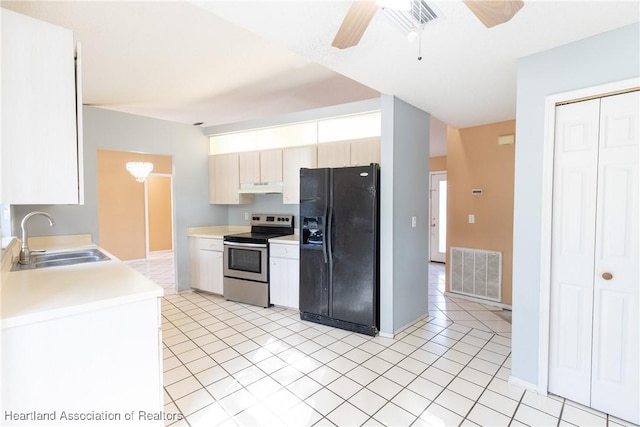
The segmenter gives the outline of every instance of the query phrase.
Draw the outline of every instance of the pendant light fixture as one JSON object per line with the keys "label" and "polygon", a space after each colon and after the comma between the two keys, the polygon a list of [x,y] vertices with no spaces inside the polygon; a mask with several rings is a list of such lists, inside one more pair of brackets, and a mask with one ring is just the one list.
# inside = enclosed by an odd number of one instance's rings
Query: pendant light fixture
{"label": "pendant light fixture", "polygon": [[135,161],[126,163],[126,168],[135,178],[137,182],[144,182],[150,173],[153,169],[153,164],[150,162]]}

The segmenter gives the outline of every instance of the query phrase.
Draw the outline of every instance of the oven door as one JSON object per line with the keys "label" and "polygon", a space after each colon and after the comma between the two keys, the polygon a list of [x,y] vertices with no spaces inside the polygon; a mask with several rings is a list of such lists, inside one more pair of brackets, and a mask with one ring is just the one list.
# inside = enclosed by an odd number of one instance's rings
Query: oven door
{"label": "oven door", "polygon": [[268,274],[267,270],[268,262],[268,255],[267,244],[253,243],[241,243],[224,241],[224,276],[240,279],[262,282],[268,282]]}

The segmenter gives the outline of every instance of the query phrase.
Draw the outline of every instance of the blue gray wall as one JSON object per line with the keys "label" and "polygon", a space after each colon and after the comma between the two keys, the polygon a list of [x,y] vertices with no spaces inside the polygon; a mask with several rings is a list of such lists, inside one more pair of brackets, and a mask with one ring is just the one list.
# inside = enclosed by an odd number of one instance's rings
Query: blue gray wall
{"label": "blue gray wall", "polygon": [[[429,131],[430,115],[392,96],[382,95],[381,175],[381,333],[393,334],[428,313],[428,274],[429,218],[428,193],[429,185]],[[415,228],[410,224],[414,215],[417,221]]]}
{"label": "blue gray wall", "polygon": [[208,160],[209,140],[203,134],[202,129],[192,126],[84,106],[84,143],[85,205],[76,206],[57,205],[43,206],[12,206],[13,235],[20,235],[19,221],[27,213],[36,209],[52,213],[57,225],[51,228],[46,221],[31,221],[30,226],[30,236],[90,233],[99,244],[97,200],[97,150],[102,149],[167,155],[173,157],[174,175],[174,223],[178,289],[182,290],[190,288],[189,246],[186,227],[205,225],[227,224],[227,207],[213,206],[208,203]]}
{"label": "blue gray wall", "polygon": [[513,287],[512,366],[512,376],[536,385],[538,372],[538,337],[542,218],[542,187],[545,96],[627,79],[640,75],[640,23],[625,27],[520,59],[518,63],[515,170]]}

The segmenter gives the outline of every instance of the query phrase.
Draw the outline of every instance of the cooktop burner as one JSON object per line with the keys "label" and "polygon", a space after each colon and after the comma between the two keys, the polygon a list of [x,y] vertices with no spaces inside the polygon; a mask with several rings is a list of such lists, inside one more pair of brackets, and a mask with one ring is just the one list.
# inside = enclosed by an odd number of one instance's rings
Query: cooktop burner
{"label": "cooktop burner", "polygon": [[266,243],[269,239],[282,236],[289,235],[294,233],[294,219],[293,215],[275,214],[251,214],[251,232],[228,235],[224,235],[224,240],[229,242],[248,243]]}

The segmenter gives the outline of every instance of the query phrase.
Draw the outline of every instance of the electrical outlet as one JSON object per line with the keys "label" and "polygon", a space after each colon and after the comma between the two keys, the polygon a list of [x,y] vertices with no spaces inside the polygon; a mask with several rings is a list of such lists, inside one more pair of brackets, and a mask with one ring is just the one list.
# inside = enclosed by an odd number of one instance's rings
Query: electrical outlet
{"label": "electrical outlet", "polygon": [[475,215],[473,214],[469,214],[468,219],[468,223],[470,224],[474,224],[475,222]]}
{"label": "electrical outlet", "polygon": [[245,220],[249,220],[249,213],[247,212],[244,213],[244,218]]}

